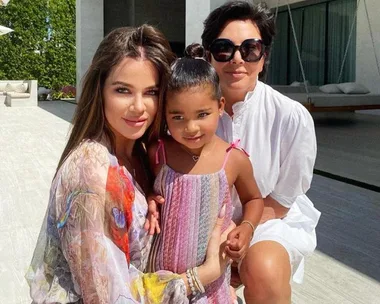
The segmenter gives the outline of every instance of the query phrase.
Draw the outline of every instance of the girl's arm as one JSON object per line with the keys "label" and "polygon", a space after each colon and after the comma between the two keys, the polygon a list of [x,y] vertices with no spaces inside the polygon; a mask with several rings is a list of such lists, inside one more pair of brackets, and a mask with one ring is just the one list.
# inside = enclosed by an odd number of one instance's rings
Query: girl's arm
{"label": "girl's arm", "polygon": [[227,252],[233,259],[241,259],[244,255],[249,246],[250,241],[253,237],[254,231],[259,223],[263,213],[264,203],[260,192],[254,177],[252,165],[248,157],[242,152],[238,150],[233,150],[231,154],[232,158],[233,158],[231,162],[236,173],[236,179],[234,185],[236,189],[243,207],[243,216],[241,224],[232,231],[229,235],[227,245],[228,245]]}

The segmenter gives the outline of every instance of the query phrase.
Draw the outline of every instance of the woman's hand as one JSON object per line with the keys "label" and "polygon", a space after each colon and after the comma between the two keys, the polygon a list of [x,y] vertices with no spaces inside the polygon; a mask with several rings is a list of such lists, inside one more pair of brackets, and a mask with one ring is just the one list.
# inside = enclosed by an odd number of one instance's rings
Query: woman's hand
{"label": "woman's hand", "polygon": [[218,217],[210,238],[207,249],[205,262],[200,266],[198,267],[198,271],[200,279],[203,285],[207,285],[214,281],[218,278],[225,272],[227,267],[232,261],[226,254],[225,251],[227,236],[236,226],[232,221],[229,227],[222,233],[221,232],[224,220],[225,212],[225,206],[223,206]]}
{"label": "woman's hand", "polygon": [[146,220],[144,225],[144,229],[148,231],[150,235],[152,235],[156,232],[158,235],[161,231],[159,224],[159,217],[160,217],[158,209],[159,209],[159,205],[161,205],[165,202],[164,198],[160,195],[156,194],[150,194],[147,199],[148,205],[148,212]]}

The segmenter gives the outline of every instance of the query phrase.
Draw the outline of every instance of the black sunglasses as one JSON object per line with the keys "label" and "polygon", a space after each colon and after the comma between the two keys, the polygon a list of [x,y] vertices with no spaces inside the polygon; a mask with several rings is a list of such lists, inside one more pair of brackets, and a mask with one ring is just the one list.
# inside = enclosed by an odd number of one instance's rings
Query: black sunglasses
{"label": "black sunglasses", "polygon": [[210,52],[216,61],[221,62],[228,62],[233,58],[236,51],[239,50],[240,53],[243,60],[247,62],[256,62],[260,60],[264,54],[266,48],[261,39],[254,38],[245,40],[239,45],[235,45],[231,40],[222,38],[213,41],[210,46]]}

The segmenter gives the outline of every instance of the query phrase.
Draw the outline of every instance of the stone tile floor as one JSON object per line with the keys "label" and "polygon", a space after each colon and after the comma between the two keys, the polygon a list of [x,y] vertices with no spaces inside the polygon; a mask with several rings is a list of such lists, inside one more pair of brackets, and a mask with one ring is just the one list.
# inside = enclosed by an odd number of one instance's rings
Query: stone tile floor
{"label": "stone tile floor", "polygon": [[[50,183],[67,137],[75,105],[63,102],[40,102],[38,107],[30,108],[10,108],[0,105],[0,304],[19,304],[30,303],[29,289],[24,277],[30,262],[43,218],[45,213],[48,199]],[[306,271],[304,284],[294,286],[292,303],[332,303],[380,303],[380,284],[376,281],[323,253],[318,251],[306,261]],[[325,178],[315,178],[317,184],[329,183]],[[243,288],[239,288],[238,293],[242,299]]]}

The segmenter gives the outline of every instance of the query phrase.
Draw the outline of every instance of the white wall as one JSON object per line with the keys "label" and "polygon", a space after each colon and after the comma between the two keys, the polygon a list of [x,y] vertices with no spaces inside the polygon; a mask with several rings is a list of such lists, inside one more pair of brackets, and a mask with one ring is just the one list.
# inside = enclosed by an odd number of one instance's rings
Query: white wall
{"label": "white wall", "polygon": [[379,0],[366,0],[369,18],[375,43],[375,49],[374,49],[371,38],[367,16],[365,10],[364,1],[361,1],[358,9],[357,22],[357,31],[356,54],[356,81],[365,85],[373,93],[380,94],[380,76],[377,67],[375,52],[376,52],[378,60],[380,60],[380,43],[379,45],[380,37],[380,4]]}
{"label": "white wall", "polygon": [[200,38],[203,31],[203,22],[210,12],[211,6],[210,0],[186,0],[185,17],[185,44],[186,46],[192,43],[196,42],[200,43],[201,39]]}
{"label": "white wall", "polygon": [[76,3],[76,73],[77,101],[80,93],[80,82],[91,62],[93,56],[99,44],[103,38],[104,27],[103,16],[103,0],[77,0]]}

